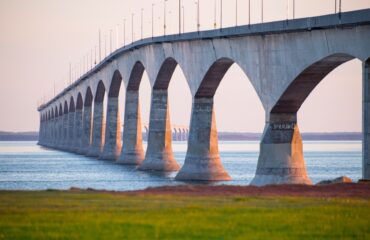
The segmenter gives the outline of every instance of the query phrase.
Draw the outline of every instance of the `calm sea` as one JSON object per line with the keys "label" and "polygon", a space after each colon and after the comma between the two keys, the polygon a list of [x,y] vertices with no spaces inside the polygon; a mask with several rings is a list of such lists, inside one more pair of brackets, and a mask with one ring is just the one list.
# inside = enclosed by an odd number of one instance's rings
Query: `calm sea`
{"label": "calm sea", "polygon": [[[176,173],[164,175],[153,172],[136,171],[135,167],[119,165],[109,161],[99,160],[69,153],[47,149],[37,146],[35,142],[0,142],[0,189],[68,189],[72,187],[117,190],[132,190],[158,186],[183,184],[174,180]],[[361,176],[361,141],[310,141],[304,143],[304,155],[309,176],[314,183],[323,180],[345,175],[357,181]],[[248,185],[254,176],[258,157],[259,143],[252,141],[221,142],[219,146],[222,163],[232,178],[232,181],[220,182],[215,184]],[[175,157],[180,165],[183,165],[187,146],[185,142],[173,142],[173,148]]]}

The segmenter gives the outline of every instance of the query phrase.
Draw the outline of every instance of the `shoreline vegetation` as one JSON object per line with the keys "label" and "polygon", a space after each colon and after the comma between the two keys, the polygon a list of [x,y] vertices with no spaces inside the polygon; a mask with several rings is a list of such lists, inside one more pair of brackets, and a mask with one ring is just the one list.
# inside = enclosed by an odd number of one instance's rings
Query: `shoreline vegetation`
{"label": "shoreline vegetation", "polygon": [[[329,133],[301,133],[303,141],[362,141],[362,133],[358,132],[331,132]],[[218,132],[218,140],[223,141],[259,141],[261,137],[261,133],[236,132]],[[0,131],[0,141],[38,141],[38,132],[10,132]],[[143,134],[143,139],[146,139],[146,134]]]}
{"label": "shoreline vegetation", "polygon": [[65,191],[52,190],[38,191],[0,191],[0,239],[301,239],[370,239],[370,182],[362,182],[316,186],[292,185],[267,186],[263,187],[217,185],[219,186],[199,185],[187,185],[150,188],[145,190],[121,192],[98,190],[86,190],[75,188]]}

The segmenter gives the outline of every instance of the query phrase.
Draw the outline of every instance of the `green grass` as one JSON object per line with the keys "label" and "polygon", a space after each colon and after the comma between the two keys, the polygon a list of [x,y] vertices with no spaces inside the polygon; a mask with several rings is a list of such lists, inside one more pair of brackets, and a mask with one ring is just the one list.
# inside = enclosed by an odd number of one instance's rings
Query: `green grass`
{"label": "green grass", "polygon": [[207,197],[155,195],[143,196],[131,196],[119,194],[91,192],[65,192],[53,191],[31,192],[12,192],[0,191],[0,239],[298,239],[370,239],[370,200],[360,199],[339,199],[331,198],[327,199],[296,197],[244,197],[240,196],[228,197],[213,196]]}

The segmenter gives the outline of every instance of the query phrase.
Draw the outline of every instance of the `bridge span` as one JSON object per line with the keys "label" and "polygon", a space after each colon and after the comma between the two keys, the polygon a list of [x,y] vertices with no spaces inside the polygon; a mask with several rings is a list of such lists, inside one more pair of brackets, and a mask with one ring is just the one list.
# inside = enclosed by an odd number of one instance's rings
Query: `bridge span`
{"label": "bridge span", "polygon": [[[305,165],[301,137],[297,120],[297,113],[301,105],[316,86],[330,72],[345,62],[356,58],[363,62],[363,179],[370,179],[370,70],[370,9],[324,16],[243,26],[145,39],[119,49],[111,54],[58,95],[38,108],[40,115],[40,145],[100,158],[114,160],[118,163],[139,165],[138,170],[179,171],[175,179],[182,180],[226,180],[231,179],[223,166],[219,155],[217,133],[213,106],[215,93],[220,82],[232,64],[238,64],[250,80],[265,110],[265,127],[261,141],[257,168],[252,184],[256,185],[289,183],[300,184],[311,184]],[[181,168],[173,157],[170,122],[168,107],[168,86],[176,66],[180,66],[185,76],[193,98],[188,147],[184,164]],[[152,89],[150,117],[147,149],[145,155],[142,145],[142,134],[139,103],[139,87],[144,70],[147,71]],[[126,89],[125,101],[124,126],[122,137],[120,123],[118,94],[121,87]],[[232,108],[240,108],[244,106],[242,102],[235,102]],[[103,100],[107,92],[107,109],[104,109]]]}

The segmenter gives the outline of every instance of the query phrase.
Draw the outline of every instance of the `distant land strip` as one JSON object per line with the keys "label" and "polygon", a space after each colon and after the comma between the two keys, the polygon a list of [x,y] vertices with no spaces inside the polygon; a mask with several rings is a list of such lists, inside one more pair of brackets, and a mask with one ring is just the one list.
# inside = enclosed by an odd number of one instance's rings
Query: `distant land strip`
{"label": "distant land strip", "polygon": [[[362,133],[358,132],[332,132],[330,133],[302,133],[302,139],[305,141],[362,141]],[[236,132],[218,132],[218,139],[222,141],[260,141],[261,133]],[[0,131],[0,141],[38,141],[38,132],[10,132]]]}

